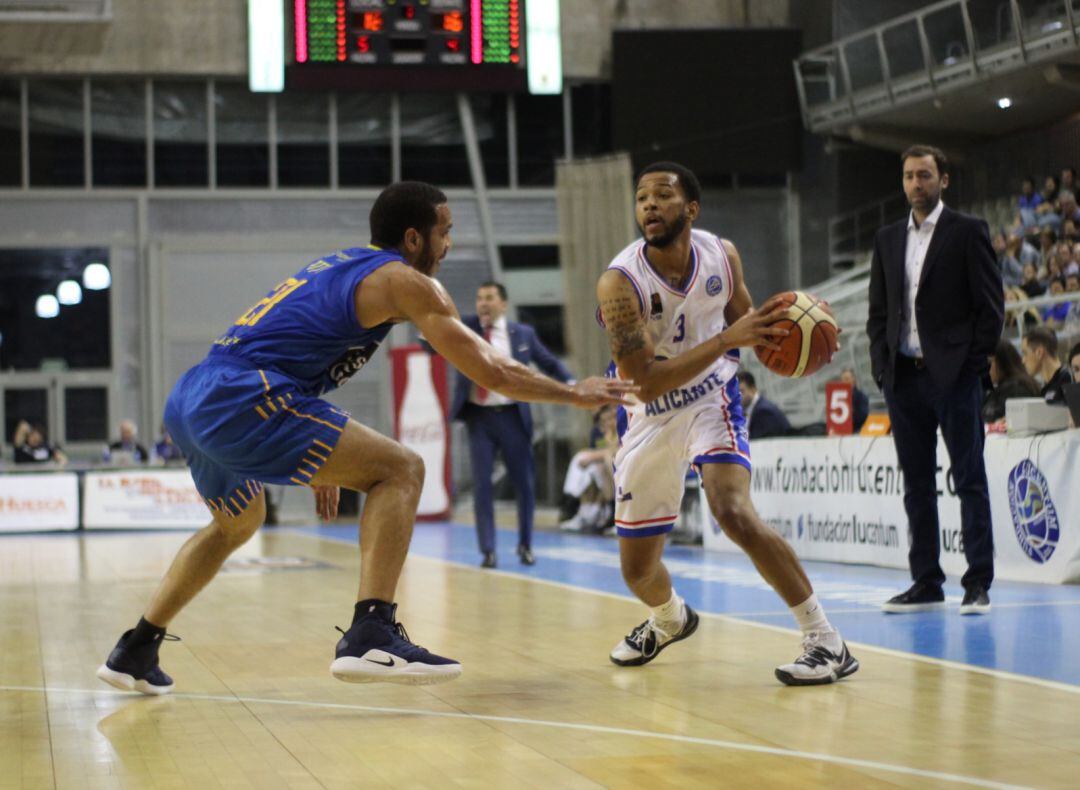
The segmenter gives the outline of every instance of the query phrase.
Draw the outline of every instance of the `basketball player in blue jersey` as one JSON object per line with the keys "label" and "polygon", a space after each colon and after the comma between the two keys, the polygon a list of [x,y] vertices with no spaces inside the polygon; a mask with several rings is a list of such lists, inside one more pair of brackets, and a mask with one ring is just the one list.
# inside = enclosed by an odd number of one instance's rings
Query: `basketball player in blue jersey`
{"label": "basketball player in blue jersey", "polygon": [[413,644],[396,618],[395,590],[408,549],[424,476],[423,462],[418,454],[362,425],[319,397],[344,383],[370,359],[395,323],[411,321],[436,350],[477,384],[517,400],[562,403],[587,408],[619,402],[635,388],[596,377],[566,386],[498,353],[462,323],[450,297],[434,277],[450,247],[451,215],[445,194],[428,184],[402,181],[382,191],[370,213],[371,246],[340,251],[310,263],[247,310],[212,346],[206,359],[179,378],[165,407],[165,427],[188,459],[195,484],[211,511],[212,521],[181,548],[135,628],[124,633],[97,675],[112,686],[154,695],[169,693],[174,681],[159,667],[158,652],[170,622],[216,574],[227,557],[253,535],[265,518],[264,483],[311,486],[321,518],[335,518],[340,486],[367,493],[360,524],[361,574],[352,624],[337,644],[331,674],[344,681],[428,684],[451,680],[461,673],[461,664]]}
{"label": "basketball player in blue jersey", "polygon": [[793,662],[776,668],[776,677],[788,686],[829,683],[856,672],[858,665],[827,618],[793,549],[758,517],[750,497],[750,448],[736,378],[739,347],[777,347],[774,340],[788,333],[772,325],[787,311],[770,300],[756,312],[742,275],[742,263],[733,243],[692,227],[700,211],[700,185],[690,169],[663,161],[646,167],[638,177],[635,198],[636,218],[643,237],[618,254],[597,283],[600,316],[608,335],[618,375],[641,386],[633,406],[620,410],[620,443],[615,459],[616,513],[622,572],[628,587],[651,609],[651,615],[613,648],[609,659],[619,666],[637,666],[651,661],[664,647],[690,636],[698,625],[698,616],[676,593],[661,557],[666,538],[679,512],[687,463],[693,464],[700,476],[711,511],[727,535],[748,554],[763,577],[790,608],[804,634],[802,655]]}

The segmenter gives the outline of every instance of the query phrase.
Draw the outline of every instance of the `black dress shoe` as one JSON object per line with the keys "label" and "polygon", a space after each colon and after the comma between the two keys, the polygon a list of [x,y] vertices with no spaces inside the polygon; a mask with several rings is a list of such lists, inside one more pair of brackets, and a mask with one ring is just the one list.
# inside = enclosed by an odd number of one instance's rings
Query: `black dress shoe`
{"label": "black dress shoe", "polygon": [[531,566],[535,564],[535,558],[531,550],[531,548],[523,546],[519,546],[518,553],[520,560],[523,565]]}
{"label": "black dress shoe", "polygon": [[915,583],[906,591],[890,599],[882,605],[883,611],[890,613],[909,613],[929,611],[943,609],[945,605],[943,592],[940,588],[920,583]]}
{"label": "black dress shoe", "polygon": [[966,589],[960,609],[960,615],[979,615],[989,613],[991,606],[988,594],[985,588],[981,585],[972,585]]}
{"label": "black dress shoe", "polygon": [[496,554],[493,552],[484,552],[481,564],[481,567],[486,568],[496,568]]}

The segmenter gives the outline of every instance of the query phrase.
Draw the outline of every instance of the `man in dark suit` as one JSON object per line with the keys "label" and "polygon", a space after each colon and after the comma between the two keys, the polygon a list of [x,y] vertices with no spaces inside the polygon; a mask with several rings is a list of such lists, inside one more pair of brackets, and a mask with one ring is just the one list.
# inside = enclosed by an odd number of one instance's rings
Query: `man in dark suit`
{"label": "man in dark suit", "polygon": [[[474,511],[483,567],[496,567],[492,473],[496,450],[500,451],[517,495],[519,535],[518,554],[522,564],[531,565],[535,562],[531,547],[535,498],[535,470],[531,444],[533,425],[528,403],[513,401],[479,387],[459,373],[455,387],[450,418],[464,420],[468,431],[474,491]],[[507,291],[501,283],[485,282],[478,288],[476,304],[477,314],[461,319],[469,328],[488,339],[499,352],[527,365],[534,363],[547,374],[563,382],[571,382],[573,377],[561,362],[543,345],[532,327],[507,320]]]}
{"label": "man in dark suit", "polygon": [[853,433],[859,434],[869,415],[869,400],[867,394],[858,387],[855,371],[851,368],[844,368],[839,377],[839,381],[852,385],[852,425]]}
{"label": "man in dark suit", "polygon": [[748,426],[748,432],[750,440],[787,435],[791,430],[790,422],[779,406],[765,398],[758,390],[754,376],[749,371],[741,370],[737,375],[741,399]]}
{"label": "man in dark suit", "polygon": [[939,149],[915,145],[902,154],[903,187],[911,207],[910,217],[881,229],[876,236],[870,278],[868,331],[873,374],[888,404],[898,459],[904,474],[904,502],[910,529],[909,561],[914,585],[882,606],[887,612],[914,612],[944,607],[944,575],[939,563],[940,535],[936,495],[937,431],[940,427],[950,458],[954,483],[961,502],[961,532],[968,568],[962,579],[965,592],[960,614],[980,614],[989,611],[989,589],[993,579],[993,537],[983,450],[984,434],[980,411],[983,398],[982,379],[1003,328],[1004,303],[1002,281],[985,221],[947,209],[940,198],[949,181],[948,160]]}

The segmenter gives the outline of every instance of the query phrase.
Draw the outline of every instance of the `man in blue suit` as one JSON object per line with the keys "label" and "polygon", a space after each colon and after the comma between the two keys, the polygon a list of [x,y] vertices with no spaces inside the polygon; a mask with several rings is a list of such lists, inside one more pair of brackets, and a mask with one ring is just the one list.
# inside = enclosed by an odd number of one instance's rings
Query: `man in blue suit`
{"label": "man in blue suit", "polygon": [[[492,488],[492,474],[496,450],[500,451],[517,495],[519,533],[518,554],[522,564],[531,565],[535,562],[531,547],[535,496],[535,469],[531,442],[533,427],[530,408],[527,403],[514,401],[480,387],[459,373],[456,381],[450,418],[464,420],[468,430],[472,473],[474,482],[474,512],[483,567],[496,567],[495,528]],[[526,365],[534,363],[545,373],[563,382],[571,382],[573,377],[563,364],[543,345],[532,327],[506,319],[508,300],[505,286],[489,280],[478,288],[475,315],[461,319],[469,328],[488,339],[496,350]]]}
{"label": "man in blue suit", "polygon": [[790,422],[779,406],[763,397],[757,388],[755,378],[750,372],[742,370],[737,375],[744,412],[747,418],[749,438],[754,439],[788,435],[791,430]]}

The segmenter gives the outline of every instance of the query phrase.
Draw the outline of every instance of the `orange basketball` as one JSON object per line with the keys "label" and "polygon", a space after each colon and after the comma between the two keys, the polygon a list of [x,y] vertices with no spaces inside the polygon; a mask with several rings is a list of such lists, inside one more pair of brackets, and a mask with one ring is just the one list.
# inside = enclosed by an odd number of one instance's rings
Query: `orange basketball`
{"label": "orange basketball", "polygon": [[788,291],[773,297],[781,300],[787,307],[787,315],[772,324],[789,330],[790,334],[775,341],[780,346],[779,350],[756,346],[755,351],[760,361],[771,371],[781,376],[796,378],[810,375],[831,361],[840,329],[827,303],[810,294],[799,291]]}

